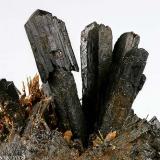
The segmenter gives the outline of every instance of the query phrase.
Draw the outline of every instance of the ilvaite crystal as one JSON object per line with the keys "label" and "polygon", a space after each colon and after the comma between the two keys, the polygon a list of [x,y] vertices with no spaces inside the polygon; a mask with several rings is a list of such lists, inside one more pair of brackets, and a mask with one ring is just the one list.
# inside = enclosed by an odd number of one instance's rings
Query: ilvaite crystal
{"label": "ilvaite crystal", "polygon": [[99,115],[99,110],[98,105],[99,107],[102,103],[102,85],[104,88],[104,81],[106,80],[106,76],[109,70],[110,64],[111,64],[112,54],[112,32],[110,28],[101,24],[100,25],[95,22],[93,22],[84,29],[81,34],[81,57],[82,79],[82,83],[83,87],[82,92],[83,96],[82,100],[82,104],[87,123],[88,123],[89,132],[92,132],[93,130]]}
{"label": "ilvaite crystal", "polygon": [[64,22],[56,17],[52,17],[52,14],[45,11],[37,10],[30,18],[26,24],[25,27],[28,36],[33,52],[36,62],[43,84],[44,83],[48,82],[49,87],[51,90],[51,95],[53,96],[55,107],[56,113],[57,113],[59,129],[62,131],[68,130],[72,130],[75,138],[81,139],[84,144],[85,136],[85,130],[84,119],[82,111],[80,102],[78,97],[75,83],[74,78],[71,72],[73,70],[78,71],[79,69],[72,49],[66,28]]}
{"label": "ilvaite crystal", "polygon": [[[133,102],[128,106],[131,106],[123,109],[125,114],[121,115],[121,117],[118,116],[120,115],[116,115],[119,117],[115,117],[116,113],[117,114],[114,110],[117,106],[117,104],[113,104],[110,100],[111,100],[114,94],[117,94],[116,88],[122,75],[122,71],[126,76],[129,76],[129,74],[133,74],[134,70],[130,71],[131,73],[123,71],[122,70],[122,64],[126,54],[131,50],[137,48],[140,40],[140,36],[132,32],[127,32],[123,34],[119,37],[119,38],[115,44],[113,51],[112,59],[112,63],[111,63],[108,75],[108,77],[106,77],[106,88],[104,89],[105,95],[104,93],[105,99],[104,97],[104,102],[101,108],[100,107],[101,113],[101,129],[100,129],[103,134],[104,134],[112,128],[113,130],[115,124],[116,126],[116,128],[120,128],[122,125],[122,120],[121,121],[121,125],[118,121],[119,121],[119,119],[123,119],[124,121],[131,107]],[[141,73],[139,73],[141,77],[141,81],[139,83],[139,90],[137,87],[137,95],[140,88],[142,88],[145,81],[145,76]],[[123,65],[127,65],[126,68],[131,67],[132,67],[133,63],[137,63],[132,59],[131,61],[133,60],[133,62],[131,63],[127,60],[125,60],[125,64]],[[113,117],[117,119],[117,125],[115,123],[112,127],[112,120],[111,120]],[[123,99],[117,98],[118,104]],[[122,87],[120,83],[119,86],[120,87],[124,89],[127,85]],[[126,98],[123,98],[127,100],[128,96],[126,94]],[[145,59],[144,64],[146,61]],[[128,79],[124,80],[127,81],[127,80]],[[106,122],[107,120],[107,124]],[[119,123],[119,127],[118,125]]]}
{"label": "ilvaite crystal", "polygon": [[116,81],[115,85],[112,90],[105,105],[105,111],[103,117],[102,124],[100,128],[101,132],[104,134],[111,130],[116,130],[121,128],[131,109],[133,102],[139,91],[142,87],[144,83],[144,78],[143,71],[145,67],[147,58],[148,56],[148,52],[143,49],[134,48],[128,52],[127,53],[119,67],[119,76],[117,80]]}

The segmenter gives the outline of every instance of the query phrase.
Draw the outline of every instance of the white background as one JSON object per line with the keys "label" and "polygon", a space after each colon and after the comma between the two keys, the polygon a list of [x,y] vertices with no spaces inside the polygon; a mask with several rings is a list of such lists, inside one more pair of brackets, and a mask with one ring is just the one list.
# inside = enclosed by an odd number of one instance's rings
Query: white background
{"label": "white background", "polygon": [[[26,79],[27,76],[34,76],[37,70],[31,48],[24,29],[24,24],[32,13],[37,9],[42,9],[51,12],[52,14],[65,21],[77,60],[80,67],[80,33],[84,28],[85,26],[94,21],[108,25],[112,28],[114,39],[113,38],[114,43],[123,32],[133,31],[141,36],[140,46],[146,49],[149,53],[148,62],[145,71],[147,78],[147,80],[142,90],[139,94],[134,103],[133,107],[135,111],[140,117],[145,118],[149,113],[149,119],[155,114],[160,120],[160,74],[159,70],[160,66],[160,39],[159,41],[160,33],[160,0],[154,0],[103,0],[52,0],[0,0],[0,78],[4,77],[8,80],[12,80],[20,90],[22,86],[21,82]],[[79,95],[81,98],[81,82],[80,73],[74,73]]]}

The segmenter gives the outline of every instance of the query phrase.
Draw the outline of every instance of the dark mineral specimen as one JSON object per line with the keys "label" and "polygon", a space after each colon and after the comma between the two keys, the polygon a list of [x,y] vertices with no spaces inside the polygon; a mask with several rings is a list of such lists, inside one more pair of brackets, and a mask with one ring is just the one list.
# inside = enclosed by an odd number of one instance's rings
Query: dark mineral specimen
{"label": "dark mineral specimen", "polygon": [[160,121],[154,116],[149,122],[147,119],[140,119],[134,112],[132,105],[135,99],[145,82],[146,78],[143,73],[149,53],[144,49],[138,47],[140,37],[133,32],[129,32],[122,34],[115,44],[112,52],[112,32],[110,27],[95,22],[85,27],[81,34],[81,42],[80,53],[81,59],[82,93],[82,106],[78,97],[76,86],[72,71],[79,71],[78,67],[64,22],[56,17],[53,17],[51,13],[37,9],[29,19],[25,25],[26,30],[33,52],[40,76],[43,83],[41,89],[39,85],[39,77],[37,74],[32,80],[28,81],[28,87],[29,95],[26,97],[25,86],[23,90],[24,94],[19,98],[18,91],[12,82],[7,81],[4,79],[0,80],[0,159],[23,159],[74,160],[99,159],[114,160],[124,159],[129,160],[160,160]]}
{"label": "dark mineral specimen", "polygon": [[14,85],[14,83],[5,79],[1,79],[0,82],[0,127],[1,125],[0,130],[1,133],[0,138],[1,140],[5,139],[5,138],[10,131],[10,135],[12,136],[12,133],[21,133],[23,126],[24,128],[24,123],[25,119],[24,112],[23,108],[20,106],[19,102],[19,98],[18,91]]}
{"label": "dark mineral specimen", "polygon": [[82,77],[83,87],[82,91],[83,95],[82,100],[82,105],[85,116],[89,127],[88,132],[91,133],[99,129],[104,135],[111,130],[115,130],[121,127],[129,112],[131,108],[133,101],[141,88],[142,88],[145,81],[145,76],[142,74],[145,66],[148,54],[145,50],[141,49],[137,49],[139,42],[139,36],[132,32],[122,34],[116,43],[112,54],[112,32],[110,28],[103,25],[99,25],[95,22],[86,27],[81,34],[81,63]]}
{"label": "dark mineral specimen", "polygon": [[119,67],[119,77],[117,77],[116,82],[113,87],[108,100],[105,105],[105,112],[102,123],[101,128],[101,132],[104,134],[111,130],[116,130],[122,127],[123,123],[127,117],[130,111],[133,102],[137,94],[142,87],[144,81],[141,79],[145,76],[142,74],[147,61],[148,53],[143,49],[139,49],[135,48],[127,52],[120,66]]}
{"label": "dark mineral specimen", "polygon": [[78,66],[71,46],[67,31],[64,22],[55,17],[53,17],[51,13],[41,10],[37,10],[30,18],[26,24],[25,23],[25,28],[31,45],[36,62],[43,83],[46,83],[47,81],[53,95],[58,118],[59,118],[59,129],[63,131],[71,129],[73,131],[75,138],[80,138],[83,142],[85,139],[85,130],[84,119],[79,99],[77,93],[77,91],[75,83],[74,78],[71,72],[72,70],[79,71]]}
{"label": "dark mineral specimen", "polygon": [[95,22],[89,25],[82,31],[81,36],[81,59],[82,81],[83,88],[82,92],[83,96],[82,101],[82,105],[88,126],[88,131],[89,133],[93,132],[95,127],[98,123],[100,108],[100,107],[103,103],[104,99],[103,100],[104,95],[103,88],[104,90],[105,86],[106,79],[109,69],[111,63],[112,55],[112,32],[110,28],[101,24],[100,25]]}

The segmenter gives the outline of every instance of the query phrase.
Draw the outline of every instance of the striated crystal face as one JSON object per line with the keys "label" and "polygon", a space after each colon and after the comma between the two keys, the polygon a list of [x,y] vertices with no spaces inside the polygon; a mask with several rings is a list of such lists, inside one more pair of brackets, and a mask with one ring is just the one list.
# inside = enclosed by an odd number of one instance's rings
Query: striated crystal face
{"label": "striated crystal face", "polygon": [[55,68],[63,68],[68,71],[74,70],[75,71],[79,71],[78,65],[69,39],[66,27],[64,22],[56,17],[55,16],[53,17],[51,13],[45,11],[39,10],[38,10],[34,12],[25,25],[25,28],[31,45],[36,62],[41,78],[44,83],[46,83],[49,77],[50,73],[52,73],[53,72]]}

